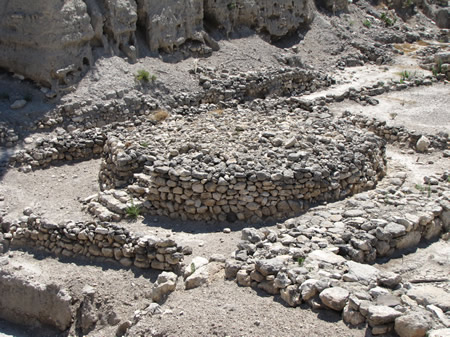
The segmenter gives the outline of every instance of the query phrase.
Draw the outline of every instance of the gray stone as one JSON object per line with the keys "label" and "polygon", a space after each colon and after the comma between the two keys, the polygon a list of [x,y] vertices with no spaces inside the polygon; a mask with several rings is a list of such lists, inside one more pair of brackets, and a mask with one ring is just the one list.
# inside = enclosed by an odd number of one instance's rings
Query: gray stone
{"label": "gray stone", "polygon": [[196,288],[207,283],[209,279],[209,274],[208,267],[209,266],[205,265],[196,270],[185,280],[185,289],[187,290]]}
{"label": "gray stone", "polygon": [[268,259],[256,260],[255,264],[256,270],[265,276],[270,275],[276,275],[284,265],[285,259],[278,257],[270,259]]}
{"label": "gray stone", "polygon": [[387,306],[379,306],[373,305],[368,307],[368,311],[367,318],[370,326],[374,327],[375,326],[382,325],[393,322],[398,317],[402,315],[402,313],[394,309]]}
{"label": "gray stone", "polygon": [[392,272],[384,271],[378,275],[378,284],[384,287],[390,288],[392,289],[396,287],[402,280],[402,279],[401,275]]}
{"label": "gray stone", "polygon": [[341,311],[346,305],[349,294],[348,290],[338,287],[331,287],[333,288],[328,288],[322,291],[319,296],[323,304],[329,308],[337,311]]}
{"label": "gray stone", "polygon": [[365,284],[369,284],[369,283],[377,280],[379,273],[380,273],[378,269],[372,266],[351,261],[347,261],[346,264],[348,268],[348,273],[343,276],[344,281],[349,281],[353,282],[356,281]]}
{"label": "gray stone", "polygon": [[417,140],[416,146],[416,150],[423,153],[427,152],[428,149],[431,143],[429,139],[427,137],[423,136],[422,135],[418,141]]}
{"label": "gray stone", "polygon": [[416,231],[413,231],[408,233],[404,236],[398,239],[396,246],[397,249],[404,249],[417,246],[417,245],[420,241],[422,237],[420,232]]}
{"label": "gray stone", "polygon": [[12,104],[11,104],[10,108],[13,109],[20,109],[24,107],[27,103],[27,101],[22,99],[23,100],[17,100]]}
{"label": "gray stone", "polygon": [[394,238],[404,235],[406,232],[406,230],[404,226],[393,222],[389,222],[384,228],[385,231],[391,234]]}
{"label": "gray stone", "polygon": [[409,290],[408,289],[407,295],[416,301],[420,304],[425,305],[434,305],[440,308],[445,312],[450,310],[450,294],[444,290],[440,288],[430,285],[421,286],[413,287]]}
{"label": "gray stone", "polygon": [[430,322],[422,315],[415,313],[399,316],[395,320],[395,330],[400,337],[423,337],[426,333],[430,327]]}
{"label": "gray stone", "polygon": [[279,272],[276,277],[274,281],[274,286],[278,288],[283,289],[292,284],[292,282],[289,278],[287,273],[285,272]]}
{"label": "gray stone", "polygon": [[315,284],[319,281],[315,279],[309,279],[304,282],[301,285],[299,289],[303,300],[306,301],[307,301],[313,297],[317,294],[317,290],[315,286]]}
{"label": "gray stone", "polygon": [[251,280],[250,276],[247,272],[246,270],[242,270],[242,269],[238,271],[236,275],[236,280],[238,284],[242,286],[249,287],[251,284]]}
{"label": "gray stone", "polygon": [[307,258],[307,262],[311,261],[312,262],[319,262],[328,263],[334,265],[340,265],[346,262],[347,261],[345,258],[330,251],[324,250],[315,250],[309,254]]}
{"label": "gray stone", "polygon": [[227,260],[225,264],[225,278],[228,279],[234,279],[236,276],[242,265],[242,262],[241,262],[234,260]]}
{"label": "gray stone", "polygon": [[356,326],[365,322],[365,318],[360,312],[349,307],[349,305],[346,305],[343,310],[342,316],[345,323],[355,326]]}
{"label": "gray stone", "polygon": [[174,291],[176,287],[177,275],[172,272],[162,272],[158,277],[153,287],[152,292],[152,300],[159,303],[163,301],[170,293]]}
{"label": "gray stone", "polygon": [[242,240],[246,240],[251,242],[253,243],[257,243],[263,240],[265,236],[264,235],[262,232],[253,228],[246,228],[242,230],[242,237],[241,235]]}
{"label": "gray stone", "polygon": [[280,290],[280,298],[290,306],[293,307],[300,305],[302,300],[301,299],[301,295],[300,293],[297,285],[290,285],[285,288]]}

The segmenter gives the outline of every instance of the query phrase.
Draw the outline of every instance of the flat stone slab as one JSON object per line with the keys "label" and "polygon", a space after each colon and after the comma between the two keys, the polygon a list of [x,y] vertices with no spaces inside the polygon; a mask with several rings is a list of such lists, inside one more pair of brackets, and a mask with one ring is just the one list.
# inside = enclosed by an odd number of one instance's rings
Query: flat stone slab
{"label": "flat stone slab", "polygon": [[344,275],[344,281],[355,281],[363,283],[368,284],[372,281],[376,281],[380,272],[378,269],[372,266],[351,261],[347,261],[346,264],[349,269],[348,273]]}
{"label": "flat stone slab", "polygon": [[440,308],[445,312],[450,310],[450,294],[441,288],[436,287],[429,285],[424,285],[426,286],[414,287],[408,291],[407,295],[415,300],[420,304],[425,305],[434,305]]}
{"label": "flat stone slab", "polygon": [[313,261],[325,262],[326,263],[337,265],[345,263],[347,260],[343,257],[339,255],[337,255],[329,251],[321,250],[315,250],[308,255],[308,260]]}

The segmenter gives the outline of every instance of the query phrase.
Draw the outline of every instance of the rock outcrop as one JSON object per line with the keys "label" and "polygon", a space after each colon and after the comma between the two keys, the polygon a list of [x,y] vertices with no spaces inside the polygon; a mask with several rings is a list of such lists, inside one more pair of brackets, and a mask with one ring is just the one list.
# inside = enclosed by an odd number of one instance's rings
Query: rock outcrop
{"label": "rock outcrop", "polygon": [[92,63],[92,50],[89,42],[95,37],[86,5],[82,0],[42,2],[31,2],[24,0],[2,2],[0,9],[0,66],[21,74],[34,80],[48,85],[55,84],[60,80],[70,84],[78,77],[85,67]]}
{"label": "rock outcrop", "polygon": [[268,33],[271,37],[278,38],[282,37],[294,31],[301,26],[310,23],[313,17],[312,2],[307,0],[295,1],[285,0],[271,1],[263,0],[251,1],[247,0],[243,1],[213,0],[205,0],[205,18],[209,23],[217,25],[222,28],[228,33],[232,32],[236,28],[242,26],[250,27],[262,32]]}
{"label": "rock outcrop", "polygon": [[204,30],[204,21],[214,22],[214,29],[223,27],[227,33],[241,26],[247,26],[259,32],[268,33],[271,37],[279,38],[311,22],[313,6],[311,0],[270,2],[265,0],[232,2],[224,1],[217,2],[197,0],[170,1],[140,0],[90,0],[56,1],[43,4],[39,2],[31,3],[24,0],[8,1],[0,7],[0,66],[55,89],[61,86],[69,86],[75,83],[92,64],[97,53],[101,54],[126,56],[131,62],[135,62],[138,55],[136,31],[141,30],[146,39],[145,43],[151,52],[165,51],[170,53],[187,42],[191,42],[190,51],[202,54],[208,54],[218,47]]}

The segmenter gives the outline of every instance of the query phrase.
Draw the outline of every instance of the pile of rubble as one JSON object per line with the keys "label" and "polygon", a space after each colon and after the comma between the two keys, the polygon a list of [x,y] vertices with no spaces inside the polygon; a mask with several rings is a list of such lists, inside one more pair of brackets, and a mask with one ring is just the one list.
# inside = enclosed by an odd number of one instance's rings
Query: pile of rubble
{"label": "pile of rubble", "polygon": [[376,258],[391,255],[395,252],[416,246],[422,240],[430,240],[444,234],[447,239],[450,228],[450,194],[448,188],[448,172],[439,177],[428,177],[429,192],[416,192],[402,185],[406,174],[399,172],[392,176],[377,189],[359,194],[345,201],[317,207],[301,217],[290,219],[278,225],[278,229],[244,229],[233,259],[226,262],[225,271],[227,278],[236,280],[239,285],[257,287],[273,295],[279,295],[289,306],[297,306],[304,302],[315,309],[324,308],[341,312],[345,322],[355,326],[368,322],[374,335],[386,333],[394,329],[401,337],[412,336],[419,331],[449,326],[444,313],[450,310],[448,293],[439,287],[431,286],[423,287],[404,282],[399,274],[382,271],[365,263],[374,262]]}

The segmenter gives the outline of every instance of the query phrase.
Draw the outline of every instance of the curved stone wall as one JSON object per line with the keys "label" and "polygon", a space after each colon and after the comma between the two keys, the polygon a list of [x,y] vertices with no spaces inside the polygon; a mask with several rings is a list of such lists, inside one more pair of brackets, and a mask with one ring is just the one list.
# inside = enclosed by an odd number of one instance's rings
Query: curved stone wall
{"label": "curved stone wall", "polygon": [[142,201],[142,206],[147,213],[194,220],[245,220],[258,221],[262,219],[292,216],[306,209],[313,203],[336,200],[374,186],[379,178],[385,174],[384,141],[372,134],[355,130],[350,122],[334,119],[330,113],[312,113],[298,109],[273,111],[262,113],[244,109],[242,111],[222,110],[186,118],[173,117],[159,124],[144,123],[131,133],[121,130],[107,139],[104,149],[104,157],[99,178],[102,189],[126,187],[130,194]]}

